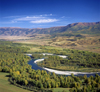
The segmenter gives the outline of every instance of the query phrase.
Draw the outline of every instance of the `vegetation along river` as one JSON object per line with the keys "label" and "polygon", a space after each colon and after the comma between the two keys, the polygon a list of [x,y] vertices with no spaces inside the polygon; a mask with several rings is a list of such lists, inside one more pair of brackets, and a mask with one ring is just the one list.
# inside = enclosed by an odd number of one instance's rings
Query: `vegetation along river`
{"label": "vegetation along river", "polygon": [[[72,74],[72,73],[77,76],[82,76],[86,74],[87,76],[88,77],[92,75],[93,76],[95,76],[96,73],[92,72],[91,73],[85,72],[81,72],[67,71],[61,71],[47,68],[42,67],[44,68],[38,66],[36,63],[37,62],[39,61],[37,60],[43,61],[43,59],[41,59],[35,60],[37,59],[32,59],[27,63],[32,66],[32,69],[36,70],[40,69],[38,70],[45,70],[51,72],[53,72],[57,74],[66,75],[67,76]],[[98,75],[100,75],[100,72],[97,72]],[[26,54],[29,56],[31,56],[31,54]]]}

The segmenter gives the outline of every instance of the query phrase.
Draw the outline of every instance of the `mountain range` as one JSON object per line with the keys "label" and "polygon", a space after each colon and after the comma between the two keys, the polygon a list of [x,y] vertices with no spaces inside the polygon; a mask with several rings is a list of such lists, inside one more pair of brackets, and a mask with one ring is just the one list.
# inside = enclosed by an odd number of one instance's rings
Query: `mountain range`
{"label": "mountain range", "polygon": [[66,26],[53,27],[49,28],[33,28],[31,29],[27,28],[13,27],[0,27],[0,35],[5,36],[30,36],[34,34],[63,34],[63,35],[71,33],[75,33],[90,34],[100,34],[100,22],[92,22],[88,23],[75,23],[69,24]]}

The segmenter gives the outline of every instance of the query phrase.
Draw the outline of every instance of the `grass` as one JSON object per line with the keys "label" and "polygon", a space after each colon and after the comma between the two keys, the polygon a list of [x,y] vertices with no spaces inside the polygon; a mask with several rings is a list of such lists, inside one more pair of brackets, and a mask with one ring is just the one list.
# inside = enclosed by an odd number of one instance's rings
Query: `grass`
{"label": "grass", "polygon": [[26,52],[36,52],[41,51],[40,47],[38,47],[34,46],[36,47],[32,46],[22,45],[22,47],[27,47],[31,49]]}
{"label": "grass", "polygon": [[31,49],[26,52],[38,52],[42,50],[40,49],[35,47],[33,48],[29,48]]}
{"label": "grass", "polygon": [[64,92],[62,91],[66,92],[70,92],[69,91],[70,88],[53,88],[53,92]]}
{"label": "grass", "polygon": [[27,90],[26,90],[13,85],[9,83],[8,78],[10,78],[6,76],[9,76],[9,73],[4,73],[0,72],[0,92],[32,92]]}

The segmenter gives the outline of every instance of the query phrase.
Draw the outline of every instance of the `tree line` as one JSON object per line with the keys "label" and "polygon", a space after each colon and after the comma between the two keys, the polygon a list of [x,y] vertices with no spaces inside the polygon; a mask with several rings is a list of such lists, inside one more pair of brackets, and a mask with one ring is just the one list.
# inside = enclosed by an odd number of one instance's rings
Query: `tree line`
{"label": "tree line", "polygon": [[[66,70],[67,68],[67,67],[71,66],[72,67],[76,67],[76,69],[83,68],[90,68],[95,69],[93,68],[98,69],[99,72],[100,70],[99,71],[100,67],[100,54],[86,51],[75,50],[67,49],[60,50],[54,49],[48,49],[45,47],[43,48],[42,46],[43,51],[42,49],[42,52],[51,53],[58,55],[65,55],[69,57],[65,59],[64,59],[57,56],[48,56],[48,58],[47,58],[42,62],[38,63],[39,66],[49,67],[49,68],[61,66],[66,66]],[[72,69],[75,70],[75,68]]]}

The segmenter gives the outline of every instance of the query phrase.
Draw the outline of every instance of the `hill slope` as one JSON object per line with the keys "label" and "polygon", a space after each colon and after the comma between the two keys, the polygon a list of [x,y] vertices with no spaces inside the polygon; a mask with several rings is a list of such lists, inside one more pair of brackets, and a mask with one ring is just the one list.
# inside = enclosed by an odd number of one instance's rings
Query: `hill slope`
{"label": "hill slope", "polygon": [[92,23],[73,23],[66,26],[58,27],[44,28],[35,28],[31,29],[25,28],[9,27],[1,27],[0,30],[0,35],[7,36],[5,35],[10,36],[24,36],[36,34],[55,34],[60,33],[64,34],[71,33],[76,33],[91,34],[100,34],[100,22],[94,22]]}

